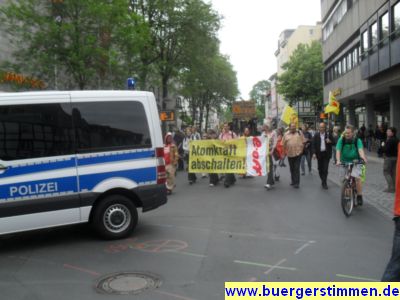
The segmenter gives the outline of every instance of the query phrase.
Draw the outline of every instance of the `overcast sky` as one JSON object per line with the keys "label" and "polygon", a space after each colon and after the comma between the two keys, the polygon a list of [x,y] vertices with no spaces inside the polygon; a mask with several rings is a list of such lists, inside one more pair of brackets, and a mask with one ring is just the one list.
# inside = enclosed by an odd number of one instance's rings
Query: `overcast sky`
{"label": "overcast sky", "polygon": [[320,4],[320,0],[206,0],[212,3],[215,10],[219,12],[224,18],[222,22],[223,27],[219,34],[221,42],[221,52],[230,56],[230,60],[237,74],[239,87],[243,99],[247,100],[253,85],[259,81],[268,78],[277,71],[277,64],[274,53],[277,49],[278,37],[283,30],[295,28],[299,25],[314,25],[321,19]]}

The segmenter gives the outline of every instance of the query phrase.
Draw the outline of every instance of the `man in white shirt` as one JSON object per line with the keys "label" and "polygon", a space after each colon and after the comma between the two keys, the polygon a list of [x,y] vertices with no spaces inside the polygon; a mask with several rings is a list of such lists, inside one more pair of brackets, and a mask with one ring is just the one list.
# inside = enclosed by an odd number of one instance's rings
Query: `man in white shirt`
{"label": "man in white shirt", "polygon": [[320,123],[319,128],[319,132],[314,135],[312,143],[312,147],[313,159],[317,159],[318,163],[318,167],[319,175],[321,179],[322,187],[324,189],[328,189],[327,182],[329,163],[331,157],[332,149],[332,137],[330,133],[326,131],[326,123]]}

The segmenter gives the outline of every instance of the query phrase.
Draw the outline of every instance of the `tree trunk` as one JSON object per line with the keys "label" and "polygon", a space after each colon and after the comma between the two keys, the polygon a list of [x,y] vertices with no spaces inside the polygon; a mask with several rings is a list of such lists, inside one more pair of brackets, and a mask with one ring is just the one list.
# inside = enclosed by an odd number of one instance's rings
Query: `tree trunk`
{"label": "tree trunk", "polygon": [[148,74],[147,67],[144,67],[140,73],[139,84],[140,90],[146,91],[147,89],[147,78]]}
{"label": "tree trunk", "polygon": [[163,102],[164,100],[164,99],[168,97],[168,80],[169,80],[168,76],[163,75],[162,78],[162,90]]}
{"label": "tree trunk", "polygon": [[206,116],[205,131],[207,132],[209,125],[209,117],[210,105],[206,105]]}
{"label": "tree trunk", "polygon": [[204,114],[204,105],[202,100],[201,103],[201,104],[199,108],[200,109],[199,118],[199,132],[202,133],[203,116]]}
{"label": "tree trunk", "polygon": [[195,101],[196,100],[192,99],[192,103],[191,107],[192,111],[192,125],[195,125],[196,121],[195,123],[196,119],[196,110]]}

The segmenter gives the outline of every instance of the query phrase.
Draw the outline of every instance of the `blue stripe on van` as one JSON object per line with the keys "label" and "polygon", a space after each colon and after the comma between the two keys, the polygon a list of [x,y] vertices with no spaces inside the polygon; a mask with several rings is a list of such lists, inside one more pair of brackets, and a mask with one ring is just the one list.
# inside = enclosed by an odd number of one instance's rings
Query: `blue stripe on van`
{"label": "blue stripe on van", "polygon": [[5,199],[21,197],[34,196],[39,195],[54,194],[66,192],[71,193],[77,193],[77,180],[76,176],[72,176],[68,177],[49,179],[36,181],[24,182],[12,184],[0,185],[0,199]]}
{"label": "blue stripe on van", "polygon": [[[8,177],[42,172],[75,167],[75,157],[70,158],[62,161],[56,161],[40,163],[30,165],[22,166],[10,166],[4,173],[0,174],[0,179]],[[129,160],[148,158],[154,157],[155,153],[154,149],[149,151],[135,152],[132,153],[114,154],[111,153],[106,155],[78,159],[79,166],[91,165],[96,164]]]}
{"label": "blue stripe on van", "polygon": [[79,177],[80,179],[80,186],[81,190],[86,189],[90,191],[98,184],[102,181],[106,179],[116,178],[118,177],[122,178],[126,178],[136,182],[137,183],[142,183],[152,181],[156,181],[157,177],[156,172],[156,167],[150,167],[152,168],[134,169],[132,170],[118,171],[103,173],[83,175]]}
{"label": "blue stripe on van", "polygon": [[149,151],[135,152],[131,153],[113,154],[109,154],[100,156],[84,158],[79,158],[78,161],[78,165],[81,166],[96,164],[112,162],[130,160],[148,158],[155,157],[155,153],[154,149]]}
{"label": "blue stripe on van", "polygon": [[76,158],[72,157],[68,159],[61,161],[48,162],[29,165],[23,166],[10,166],[4,173],[0,174],[0,178],[4,178],[8,177],[28,174],[32,173],[36,173],[55,170],[68,168],[75,167],[75,159]]}

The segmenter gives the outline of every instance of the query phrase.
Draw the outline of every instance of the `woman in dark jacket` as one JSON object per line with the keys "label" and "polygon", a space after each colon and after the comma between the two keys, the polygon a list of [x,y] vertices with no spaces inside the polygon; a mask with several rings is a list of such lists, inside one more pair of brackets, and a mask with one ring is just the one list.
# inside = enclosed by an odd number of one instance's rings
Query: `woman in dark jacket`
{"label": "woman in dark jacket", "polygon": [[396,169],[397,160],[398,146],[399,141],[396,135],[397,131],[395,127],[391,127],[387,129],[387,137],[386,141],[381,144],[383,155],[384,153],[384,159],[383,172],[388,185],[388,188],[383,192],[394,193],[395,191]]}

